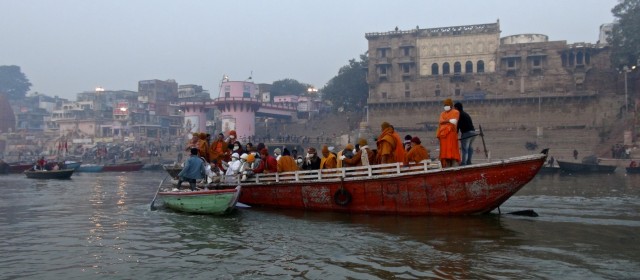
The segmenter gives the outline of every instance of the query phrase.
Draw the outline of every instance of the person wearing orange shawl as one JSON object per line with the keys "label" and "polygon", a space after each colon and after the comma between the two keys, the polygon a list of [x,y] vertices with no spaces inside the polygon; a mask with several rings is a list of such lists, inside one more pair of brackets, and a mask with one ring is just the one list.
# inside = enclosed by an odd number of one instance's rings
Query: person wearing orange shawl
{"label": "person wearing orange shawl", "polygon": [[377,139],[378,163],[382,164],[389,163],[395,163],[396,161],[395,153],[397,144],[394,136],[393,135],[394,131],[388,122],[383,122],[381,125],[381,129],[382,131],[380,135]]}
{"label": "person wearing orange shawl", "polygon": [[439,121],[439,126],[437,130],[437,137],[440,143],[440,160],[443,167],[449,167],[458,165],[461,159],[460,154],[457,131],[457,123],[459,119],[459,111],[453,108],[453,101],[447,98],[444,102],[444,111],[440,114]]}
{"label": "person wearing orange shawl", "polygon": [[208,146],[208,142],[206,138],[207,133],[202,132],[198,135],[197,146],[198,152],[198,156],[203,158],[208,162],[209,162],[208,153],[209,148]]}
{"label": "person wearing orange shawl", "polygon": [[214,160],[222,160],[224,157],[225,152],[228,151],[228,146],[226,142],[224,141],[224,137],[223,133],[219,133],[217,137],[211,144],[209,147],[209,157],[211,161]]}
{"label": "person wearing orange shawl", "polygon": [[417,164],[424,160],[426,160],[430,159],[429,155],[429,151],[423,146],[421,144],[421,140],[417,137],[413,137],[410,142],[410,146],[411,146],[410,150],[406,153],[405,158],[403,164],[408,166],[410,162],[413,162]]}
{"label": "person wearing orange shawl", "polygon": [[396,145],[395,146],[395,158],[396,162],[403,162],[405,158],[406,151],[405,150],[404,144],[399,135],[395,130],[395,129],[392,124],[391,126],[390,126],[393,131],[393,136],[395,140]]}
{"label": "person wearing orange shawl", "polygon": [[278,172],[297,171],[298,167],[296,162],[290,154],[289,149],[285,148],[282,155],[277,161],[277,168]]}
{"label": "person wearing orange shawl", "polygon": [[320,169],[332,169],[337,167],[337,162],[336,155],[330,152],[327,145],[323,145],[321,152],[322,152],[323,157],[321,160],[320,165]]}

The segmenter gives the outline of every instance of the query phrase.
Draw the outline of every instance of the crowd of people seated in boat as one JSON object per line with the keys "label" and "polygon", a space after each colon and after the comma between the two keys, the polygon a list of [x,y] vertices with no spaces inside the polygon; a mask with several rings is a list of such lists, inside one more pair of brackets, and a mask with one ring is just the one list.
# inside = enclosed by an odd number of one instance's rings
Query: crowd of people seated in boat
{"label": "crowd of people seated in boat", "polygon": [[50,161],[52,162],[47,161],[44,157],[39,157],[41,158],[37,160],[34,165],[30,170],[33,171],[55,171],[59,170],[66,169],[66,166],[64,162],[60,161]]}
{"label": "crowd of people seated in boat", "polygon": [[[318,170],[399,162],[405,166],[412,164],[417,164],[430,159],[428,150],[421,143],[420,138],[407,135],[403,142],[396,131],[388,131],[380,136],[377,145],[378,149],[371,149],[367,140],[360,138],[355,145],[351,143],[339,150],[324,144],[319,151],[314,147],[308,147],[304,153],[299,153],[296,149],[280,148],[275,148],[270,152],[263,142],[255,145],[250,142],[244,144],[239,141],[235,131],[231,130],[227,135],[220,133],[213,138],[205,133],[193,133],[191,139],[186,146],[186,150],[193,148],[198,149],[198,156],[206,161],[205,170],[207,176],[217,183],[222,180],[235,181],[239,175],[245,180],[255,174],[283,172],[303,170]],[[394,128],[385,122],[385,128]],[[380,148],[384,149],[383,153],[379,153]],[[387,133],[392,138],[386,137]]]}

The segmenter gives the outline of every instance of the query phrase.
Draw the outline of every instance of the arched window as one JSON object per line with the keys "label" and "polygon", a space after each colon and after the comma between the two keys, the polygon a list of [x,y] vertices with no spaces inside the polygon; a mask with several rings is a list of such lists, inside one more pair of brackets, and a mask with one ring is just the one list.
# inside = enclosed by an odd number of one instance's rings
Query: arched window
{"label": "arched window", "polygon": [[461,63],[459,62],[455,62],[454,65],[454,73],[459,74],[460,74],[462,70],[461,69]]}
{"label": "arched window", "polygon": [[465,73],[473,73],[473,63],[471,61],[467,61],[465,64]]}
{"label": "arched window", "polygon": [[477,63],[477,73],[484,73],[485,71],[484,66],[484,62],[483,60],[479,60]]}
{"label": "arched window", "polygon": [[446,61],[443,65],[443,75],[447,75],[450,74],[450,64],[447,62]]}
{"label": "arched window", "polygon": [[573,66],[575,63],[575,57],[574,53],[570,52],[572,53],[569,53],[568,64],[569,66]]}
{"label": "arched window", "polygon": [[578,65],[582,65],[583,63],[583,54],[581,51],[577,53],[576,58],[576,64]]}
{"label": "arched window", "polygon": [[433,63],[431,66],[431,71],[432,75],[438,75],[439,73],[439,67],[437,63]]}
{"label": "arched window", "polygon": [[585,54],[585,64],[589,65],[590,63],[590,53],[588,52],[586,53]]}

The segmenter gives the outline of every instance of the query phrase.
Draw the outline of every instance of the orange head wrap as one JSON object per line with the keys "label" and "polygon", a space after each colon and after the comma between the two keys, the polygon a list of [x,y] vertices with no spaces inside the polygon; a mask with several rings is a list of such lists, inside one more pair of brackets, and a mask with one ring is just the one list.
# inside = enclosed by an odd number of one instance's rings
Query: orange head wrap
{"label": "orange head wrap", "polygon": [[444,100],[444,105],[449,106],[453,106],[453,102],[452,99],[448,98],[449,99]]}

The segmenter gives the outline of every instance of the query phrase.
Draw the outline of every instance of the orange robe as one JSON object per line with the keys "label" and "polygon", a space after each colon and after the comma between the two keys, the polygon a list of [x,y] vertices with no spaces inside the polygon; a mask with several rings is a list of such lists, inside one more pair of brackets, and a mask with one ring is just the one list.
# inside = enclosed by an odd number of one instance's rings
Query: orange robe
{"label": "orange robe", "polygon": [[409,150],[405,156],[404,163],[404,165],[408,165],[410,161],[411,162],[420,163],[422,160],[426,160],[430,158],[429,155],[429,151],[423,146],[419,144],[416,144]]}
{"label": "orange robe", "polygon": [[333,153],[329,153],[328,156],[322,158],[321,161],[320,165],[320,169],[332,169],[337,167],[337,161],[336,157]]}
{"label": "orange robe", "polygon": [[225,153],[228,149],[227,143],[223,140],[216,140],[210,145],[209,150],[209,159],[210,161],[218,159],[218,160],[222,160],[224,156]]}
{"label": "orange robe", "polygon": [[439,140],[440,144],[440,155],[439,157],[441,161],[446,159],[453,160],[460,162],[461,159],[457,131],[457,125],[450,123],[449,119],[454,119],[459,120],[459,112],[455,109],[450,109],[452,110],[442,112],[439,119],[439,126],[437,132],[437,136]]}
{"label": "orange robe", "polygon": [[210,161],[208,157],[208,151],[209,149],[207,141],[203,139],[199,139],[197,143],[198,155],[199,157],[203,157],[208,163]]}
{"label": "orange robe", "polygon": [[299,170],[296,161],[290,156],[281,156],[279,160],[278,159],[277,168],[278,172],[296,171]]}
{"label": "orange robe", "polygon": [[403,162],[405,158],[405,154],[406,152],[404,147],[405,146],[400,143],[403,143],[398,133],[394,131],[393,133],[393,137],[394,137],[396,143],[395,148],[395,158],[396,162]]}
{"label": "orange robe", "polygon": [[377,143],[378,156],[380,164],[391,163],[396,162],[395,154],[396,146],[396,141],[393,135],[393,129],[389,127],[389,128],[384,129],[378,138]]}

